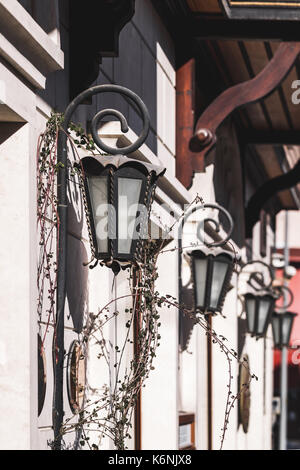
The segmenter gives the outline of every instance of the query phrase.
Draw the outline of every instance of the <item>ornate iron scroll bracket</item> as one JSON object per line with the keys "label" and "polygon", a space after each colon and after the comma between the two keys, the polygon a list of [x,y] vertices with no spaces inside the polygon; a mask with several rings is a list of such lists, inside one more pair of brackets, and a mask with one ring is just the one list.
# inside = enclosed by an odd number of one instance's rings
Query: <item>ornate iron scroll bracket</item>
{"label": "ornate iron scroll bracket", "polygon": [[[251,272],[247,282],[251,287],[257,291],[268,291],[278,300],[283,298],[283,303],[280,307],[276,307],[276,312],[283,313],[293,304],[294,296],[292,292],[287,286],[283,285],[274,285],[274,274],[272,268],[266,263],[260,260],[253,260],[243,265],[240,270],[239,275],[246,267],[250,265],[259,264],[267,268],[270,277],[270,281],[266,283],[262,272],[258,271]],[[284,292],[287,292],[288,298],[284,295]],[[259,285],[261,287],[256,287]]]}
{"label": "ornate iron scroll bracket", "polygon": [[255,224],[259,219],[260,211],[264,206],[273,196],[279,192],[292,187],[299,183],[300,179],[300,161],[294,165],[292,169],[282,175],[272,178],[268,180],[260,187],[257,190],[250,199],[247,206],[245,210],[246,230],[246,238],[251,238],[252,234],[252,230]]}
{"label": "ornate iron scroll bracket", "polygon": [[229,88],[219,95],[208,107],[199,118],[196,125],[194,135],[190,141],[190,150],[195,153],[194,158],[190,158],[185,162],[184,171],[180,178],[181,182],[187,187],[191,186],[194,172],[203,172],[205,167],[205,156],[210,149],[215,145],[217,139],[216,134],[217,129],[230,114],[237,109],[248,104],[256,102],[270,94],[279,85],[289,72],[300,52],[300,43],[282,43],[277,50],[273,57],[261,72],[252,79]]}
{"label": "ornate iron scroll bracket", "polygon": [[[241,274],[244,269],[250,265],[260,264],[261,265],[266,268],[269,274],[270,280],[267,284],[265,281],[265,279],[262,272],[258,271],[251,272],[248,281],[247,281],[249,285],[257,291],[264,290],[271,290],[274,280],[274,275],[272,270],[270,266],[266,263],[260,260],[252,260],[242,266],[240,270],[239,275]],[[261,287],[257,287],[258,284]]]}
{"label": "ornate iron scroll bracket", "polygon": [[[182,265],[182,256],[183,252],[182,239],[184,226],[190,216],[196,212],[200,211],[204,211],[207,209],[215,209],[224,214],[229,225],[229,229],[225,237],[218,241],[212,242],[206,242],[202,234],[202,228],[205,234],[205,222],[209,222],[213,224],[217,233],[220,232],[221,226],[220,222],[212,218],[208,217],[199,222],[197,226],[197,238],[206,248],[206,250],[212,249],[212,250],[225,245],[229,240],[232,234],[234,226],[233,220],[229,212],[224,208],[217,204],[210,203],[206,204],[199,204],[187,211],[182,219],[178,228],[178,291],[179,305],[182,305],[183,299]],[[188,341],[191,335],[191,329],[195,325],[180,312],[179,317],[179,328],[180,336],[179,340],[182,348],[185,349],[188,347]],[[183,332],[186,328],[190,332],[186,341],[183,341]]]}
{"label": "ornate iron scroll bracket", "polygon": [[139,137],[136,142],[126,147],[118,149],[109,147],[101,141],[97,133],[97,126],[103,117],[109,115],[113,115],[120,120],[122,131],[127,132],[128,128],[127,122],[124,116],[116,110],[108,109],[98,112],[94,117],[92,121],[92,134],[97,146],[106,152],[113,154],[125,154],[133,152],[141,146],[147,137],[149,131],[150,121],[149,114],[146,107],[140,97],[130,90],[124,87],[116,85],[100,85],[90,88],[79,94],[67,107],[64,116],[64,121],[58,137],[58,175],[57,179],[58,187],[57,193],[58,203],[58,208],[59,230],[58,237],[59,243],[57,255],[57,301],[56,324],[56,336],[54,356],[57,360],[54,360],[54,387],[53,410],[54,449],[61,449],[61,428],[64,416],[63,401],[64,365],[64,313],[66,293],[67,257],[67,211],[68,207],[67,188],[67,137],[69,125],[72,117],[77,107],[88,99],[97,94],[111,92],[118,93],[132,100],[137,106],[141,113],[143,121],[143,129]]}
{"label": "ornate iron scroll bracket", "polygon": [[234,225],[233,219],[228,211],[220,205],[211,203],[205,204],[200,204],[192,208],[187,212],[183,218],[179,227],[178,236],[180,246],[182,241],[183,228],[186,222],[190,215],[200,210],[204,211],[206,209],[215,209],[219,211],[224,214],[229,224],[229,229],[227,233],[225,238],[215,242],[207,243],[202,235],[201,230],[204,228],[205,231],[205,223],[208,222],[212,223],[215,227],[215,231],[218,233],[220,230],[221,223],[216,220],[212,218],[206,218],[199,222],[197,228],[197,237],[205,246],[210,247],[218,247],[223,246],[227,243],[231,236],[233,231]]}

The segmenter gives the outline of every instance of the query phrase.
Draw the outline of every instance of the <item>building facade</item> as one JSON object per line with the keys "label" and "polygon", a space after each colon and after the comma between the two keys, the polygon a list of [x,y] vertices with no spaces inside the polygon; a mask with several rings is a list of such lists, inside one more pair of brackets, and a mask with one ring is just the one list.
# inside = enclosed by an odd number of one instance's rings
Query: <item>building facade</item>
{"label": "building facade", "polygon": [[[156,240],[173,227],[157,259],[155,289],[161,295],[183,300],[190,310],[194,308],[190,266],[187,254],[196,238],[196,215],[185,224],[182,241],[183,251],[179,250],[178,229],[183,212],[201,198],[202,203],[218,203],[231,214],[235,226],[227,248],[241,258],[239,266],[251,261],[262,260],[269,265],[276,245],[276,214],[285,209],[298,210],[299,202],[297,189],[288,185],[261,202],[257,217],[249,204],[259,188],[272,178],[286,174],[293,167],[292,150],[269,138],[297,128],[298,108],[289,102],[289,92],[298,70],[294,65],[288,76],[274,84],[271,94],[232,112],[218,125],[216,145],[202,158],[188,146],[198,119],[223,91],[260,73],[276,53],[279,44],[259,38],[255,43],[239,37],[201,37],[196,33],[195,20],[205,24],[225,16],[217,2],[169,1],[161,8],[161,2],[146,0],[119,2],[104,1],[84,11],[67,0],[0,0],[0,159],[0,205],[3,227],[1,234],[1,304],[3,324],[0,333],[0,374],[1,404],[0,445],[2,449],[50,449],[54,442],[56,342],[57,326],[54,298],[57,255],[57,229],[51,206],[36,223],[38,186],[41,176],[38,143],[52,112],[63,112],[72,98],[89,86],[115,84],[127,87],[141,97],[149,110],[151,122],[147,141],[129,157],[167,169],[159,179],[151,212],[151,233]],[[258,340],[247,334],[243,299],[252,267],[240,274],[236,266],[221,315],[212,316],[210,325],[237,356],[230,364],[226,355],[201,326],[185,316],[174,302],[159,307],[159,328],[160,342],[147,379],[128,418],[132,425],[124,444],[130,449],[206,449],[259,450],[272,449],[273,343],[270,326],[265,337]],[[132,305],[130,269],[121,270],[116,277],[105,265],[89,269],[91,251],[86,213],[78,175],[70,172],[68,178],[67,272],[64,328],[63,421],[70,426],[62,438],[62,447],[70,449],[88,448],[93,444],[100,449],[115,449],[116,443],[103,430],[80,427],[80,407],[102,399],[106,386],[110,391],[119,378],[114,365],[120,344],[126,344],[119,373],[123,378],[135,356],[137,339],[134,329],[127,335]],[[133,103],[113,93],[104,93],[79,106],[72,118],[89,136],[92,117],[101,109],[112,108],[121,111],[127,119],[129,131],[122,134],[119,121],[106,116],[97,133],[109,145],[120,147],[133,143],[142,130],[142,120]],[[229,380],[233,397],[238,395],[242,384],[240,361],[246,357],[251,371],[259,380],[252,379],[246,398],[238,396],[229,416],[227,431],[222,443]],[[106,304],[112,319],[88,341],[84,340],[90,321]],[[212,242],[227,231],[225,221],[219,234],[213,222],[207,235]],[[109,362],[99,355],[101,340],[107,343]],[[44,264],[47,248],[52,253],[54,263]],[[69,165],[78,158],[69,144]],[[82,146],[76,150],[82,159],[89,152]],[[189,171],[193,159],[199,158],[197,165]],[[213,210],[208,216],[218,221],[218,216]],[[41,246],[41,225],[46,242]]]}

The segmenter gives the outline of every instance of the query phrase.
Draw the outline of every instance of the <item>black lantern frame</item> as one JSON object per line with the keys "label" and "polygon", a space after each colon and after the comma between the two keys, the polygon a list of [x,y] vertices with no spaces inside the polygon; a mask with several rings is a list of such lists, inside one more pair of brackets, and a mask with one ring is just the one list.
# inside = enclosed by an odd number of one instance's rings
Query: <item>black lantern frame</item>
{"label": "black lantern frame", "polygon": [[[210,209],[216,210],[225,215],[229,228],[224,238],[211,242],[206,242],[201,233],[202,227],[209,222],[215,226],[216,233],[220,231],[220,222],[208,217],[198,224],[197,229],[197,235],[201,248],[192,251],[187,253],[190,257],[191,263],[191,270],[193,285],[193,293],[195,308],[206,314],[215,314],[221,311],[230,283],[237,255],[220,247],[225,246],[229,240],[233,231],[234,225],[233,220],[229,212],[223,207],[217,204],[211,203],[202,203],[193,207],[186,212],[179,226],[178,233],[178,256],[179,284],[178,288],[179,292],[179,301],[181,304],[182,298],[182,287],[181,270],[182,262],[181,258],[183,249],[182,242],[183,228],[188,218],[195,212]],[[220,291],[214,306],[210,303],[214,271],[213,267],[216,262],[221,262],[225,263],[226,271]],[[205,274],[205,290],[203,302],[197,302],[197,282],[196,265],[197,259],[207,259],[207,268]],[[181,322],[184,322],[184,315],[180,314]]]}
{"label": "black lantern frame", "polygon": [[250,335],[258,339],[265,336],[267,330],[270,323],[276,300],[276,296],[269,292],[255,293],[257,294],[249,293],[245,294],[245,306],[247,325],[247,330]]}
{"label": "black lantern frame", "polygon": [[[193,285],[194,301],[196,309],[206,314],[210,313],[215,314],[222,311],[226,295],[230,287],[230,283],[234,269],[235,263],[235,255],[221,248],[210,250],[204,248],[191,251],[189,255],[191,259],[191,265]],[[216,273],[220,274],[221,270],[223,266],[223,275],[218,280]],[[203,282],[198,277],[202,276]],[[199,263],[203,265],[201,267]]]}
{"label": "black lantern frame", "polygon": [[246,266],[258,264],[266,268],[269,274],[269,279],[266,283],[266,279],[261,271],[257,271],[251,272],[247,282],[256,293],[247,293],[244,295],[245,305],[245,309],[247,324],[247,330],[250,335],[258,339],[264,337],[271,322],[273,313],[275,308],[275,302],[284,296],[284,291],[287,291],[289,295],[288,301],[282,306],[277,308],[277,312],[285,312],[288,307],[293,303],[293,294],[289,288],[283,285],[274,286],[274,276],[273,271],[268,264],[260,260],[253,260],[241,266],[240,275]]}
{"label": "black lantern frame", "polygon": [[[195,310],[200,310],[205,316],[208,322],[208,316],[221,312],[227,292],[230,287],[230,281],[235,264],[239,257],[237,254],[220,248],[226,245],[229,241],[234,228],[234,222],[229,212],[223,207],[215,203],[204,203],[202,199],[198,198],[199,204],[192,207],[184,214],[178,228],[178,287],[179,305],[183,305],[184,301],[184,290],[187,294],[182,282],[182,258],[183,248],[182,243],[184,226],[191,215],[197,212],[202,212],[208,209],[216,210],[224,216],[227,222],[228,229],[226,232],[223,224],[214,218],[207,217],[197,224],[197,242],[190,245],[194,247],[199,245],[201,248],[186,253],[190,258],[191,278],[193,285],[192,296]],[[229,270],[226,277],[221,295],[216,303],[216,307],[212,307],[209,303],[213,278],[213,267],[215,255],[220,256],[217,260],[221,261],[221,254],[225,253],[222,259]],[[197,285],[196,272],[196,262],[198,258],[202,259],[206,258],[208,268],[205,273],[205,288],[204,301],[201,305],[197,306],[196,283]],[[188,340],[184,341],[185,336],[182,331],[191,329],[191,321],[180,307],[179,314],[179,339],[182,350],[185,350],[188,346]],[[207,242],[202,232],[206,227],[205,223],[209,223],[213,225],[216,233],[219,233],[222,225],[224,232],[224,237],[218,237],[217,241]],[[206,287],[207,281],[211,287]]]}
{"label": "black lantern frame", "polygon": [[272,326],[274,345],[275,349],[281,349],[284,347],[289,347],[291,333],[293,325],[294,319],[297,315],[296,313],[288,311],[282,313],[274,312],[272,316]]}
{"label": "black lantern frame", "polygon": [[[84,201],[93,258],[100,260],[116,272],[129,266],[134,262],[141,260],[143,245],[148,236],[148,220],[157,180],[165,171],[164,168],[148,164],[128,158],[122,155],[114,156],[91,156],[85,157],[81,160],[82,170],[82,178],[84,189]],[[119,217],[121,210],[119,206],[119,198],[121,194],[120,183],[122,179],[127,180],[128,188],[135,181],[140,183],[139,195],[134,202],[138,209],[134,215],[133,238],[129,237],[127,228],[127,238],[121,238],[119,232]],[[91,189],[92,178],[98,180],[103,179],[105,192],[103,205],[107,207],[107,212],[101,217],[107,219],[107,227],[106,238],[102,239],[106,247],[101,246],[95,223],[97,209]],[[129,241],[129,249],[121,250],[121,240]]]}

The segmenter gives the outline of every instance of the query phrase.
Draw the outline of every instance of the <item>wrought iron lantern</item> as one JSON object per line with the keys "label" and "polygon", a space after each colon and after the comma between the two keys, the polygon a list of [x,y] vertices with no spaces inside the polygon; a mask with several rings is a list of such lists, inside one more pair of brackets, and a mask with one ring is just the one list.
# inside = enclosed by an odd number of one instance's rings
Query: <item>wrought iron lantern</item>
{"label": "wrought iron lantern", "polygon": [[192,272],[194,288],[195,307],[203,313],[210,313],[214,314],[221,311],[223,306],[226,295],[230,287],[230,283],[234,269],[235,259],[234,254],[221,248],[215,248],[203,247],[203,248],[191,251],[189,254],[192,261]]}
{"label": "wrought iron lantern", "polygon": [[274,345],[276,349],[281,349],[289,346],[290,338],[291,333],[294,319],[297,314],[289,311],[282,313],[274,312],[272,316],[272,325]]}
{"label": "wrought iron lantern", "polygon": [[[107,155],[95,155],[82,158],[80,167],[83,183],[83,194],[93,257],[96,261],[93,267],[101,260],[116,273],[128,266],[141,255],[142,246],[148,230],[148,218],[157,179],[166,171],[163,167],[128,158],[127,155],[136,151],[145,141],[148,135],[150,126],[150,119],[148,111],[140,97],[130,90],[124,87],[116,85],[101,85],[91,88],[80,94],[68,107],[65,114],[65,128],[71,116],[78,105],[95,94],[111,92],[119,93],[128,99],[132,100],[140,112],[143,123],[143,128],[140,135],[135,142],[125,147],[119,148],[110,147],[99,138],[98,129],[100,121],[108,115],[116,117],[120,122],[122,132],[126,133],[129,129],[125,117],[119,111],[112,109],[106,109],[98,112],[91,121],[91,131],[94,143]],[[61,161],[65,166],[66,154],[66,146],[61,144],[63,157]]]}
{"label": "wrought iron lantern", "polygon": [[143,242],[148,236],[148,219],[157,179],[165,172],[164,168],[128,158],[123,155],[114,155],[106,156],[100,155],[84,157],[81,161],[83,172],[83,179],[85,203],[90,238],[94,258],[101,260],[116,273],[122,268],[126,268],[135,260],[140,260]]}
{"label": "wrought iron lantern", "polygon": [[[113,109],[104,109],[95,114],[91,122],[91,131],[94,143],[99,148],[107,154],[82,162],[83,193],[93,254],[97,264],[100,258],[117,273],[122,266],[130,264],[141,247],[140,242],[144,233],[146,220],[145,213],[140,206],[125,216],[120,207],[121,195],[127,196],[133,206],[135,202],[143,203],[149,214],[150,207],[157,177],[163,174],[164,169],[129,159],[125,156],[133,153],[144,143],[148,135],[150,126],[150,118],[147,108],[139,96],[127,88],[117,85],[108,84],[94,86],[82,92],[71,101],[64,112],[64,119],[58,134],[57,155],[58,166],[57,183],[58,214],[59,222],[58,234],[57,299],[57,326],[56,347],[57,355],[54,368],[55,380],[53,407],[55,411],[53,415],[54,449],[61,449],[61,429],[64,418],[64,405],[63,394],[65,350],[64,343],[64,314],[66,294],[67,251],[68,200],[67,193],[68,171],[68,137],[69,127],[73,115],[79,106],[97,94],[117,93],[128,99],[133,101],[141,116],[143,127],[140,134],[135,142],[123,148],[113,148],[107,145],[99,138],[98,131],[100,121],[109,116],[113,116],[119,120],[122,132],[128,132],[129,128],[126,119],[122,113]],[[103,220],[98,212],[99,206],[107,206],[107,238],[98,237],[98,223]],[[113,213],[112,206],[116,212],[115,225],[111,224],[110,217]],[[127,224],[127,236],[121,237],[121,230],[126,229]],[[141,211],[141,219],[137,221]]]}
{"label": "wrought iron lantern", "polygon": [[257,339],[264,337],[271,322],[276,303],[281,297],[285,298],[284,291],[287,291],[290,297],[287,304],[283,305],[282,307],[278,307],[278,311],[283,312],[290,306],[293,301],[293,294],[287,286],[279,285],[275,285],[273,272],[270,266],[266,263],[260,260],[254,260],[245,264],[241,269],[240,274],[244,268],[250,265],[260,265],[269,272],[267,277],[262,271],[256,271],[251,272],[248,281],[248,283],[254,291],[254,292],[244,294],[247,329],[249,334]]}
{"label": "wrought iron lantern", "polygon": [[247,329],[251,336],[258,338],[265,336],[268,327],[271,319],[275,304],[276,298],[277,297],[270,292],[265,291],[252,294],[254,293],[249,293],[245,294],[245,308],[247,324]]}

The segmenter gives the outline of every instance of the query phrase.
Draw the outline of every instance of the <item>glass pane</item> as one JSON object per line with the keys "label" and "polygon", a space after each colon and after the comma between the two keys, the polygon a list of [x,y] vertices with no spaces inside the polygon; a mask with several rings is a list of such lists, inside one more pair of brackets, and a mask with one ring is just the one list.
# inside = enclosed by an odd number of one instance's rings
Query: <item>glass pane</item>
{"label": "glass pane", "polygon": [[258,305],[258,317],[257,334],[261,335],[264,331],[269,311],[271,300],[272,299],[266,300],[268,299],[260,299]]}
{"label": "glass pane", "polygon": [[255,321],[255,312],[256,302],[254,298],[252,297],[247,297],[245,298],[246,306],[246,310],[248,326],[248,329],[250,333],[254,333]]}
{"label": "glass pane", "polygon": [[282,320],[282,342],[284,345],[288,345],[289,344],[289,340],[290,332],[292,327],[293,317],[291,316],[283,315]]}
{"label": "glass pane", "polygon": [[119,177],[118,180],[118,252],[124,254],[129,254],[131,249],[132,239],[135,238],[139,238],[136,228],[135,220],[137,215],[138,205],[140,199],[140,195],[142,183],[142,179],[125,178]]}
{"label": "glass pane", "polygon": [[207,273],[207,259],[205,258],[195,258],[195,277],[196,301],[197,307],[204,307],[205,299],[205,292]]}
{"label": "glass pane", "polygon": [[217,307],[220,296],[224,282],[227,271],[229,269],[229,265],[227,262],[215,261],[213,263],[213,272],[212,279],[211,294],[210,303],[209,305],[214,308],[216,308]]}
{"label": "glass pane", "polygon": [[107,177],[96,176],[88,177],[88,183],[91,202],[93,213],[96,235],[97,242],[98,246],[98,252],[108,252],[108,221],[107,186]]}
{"label": "glass pane", "polygon": [[280,321],[279,317],[274,315],[272,318],[272,326],[274,342],[276,345],[280,343]]}

